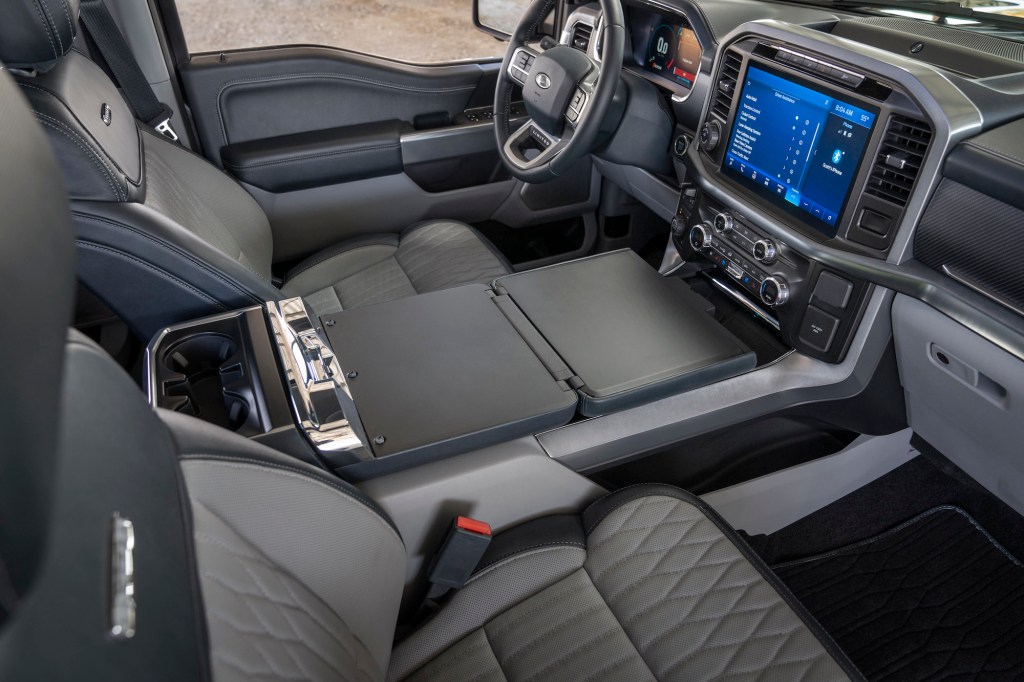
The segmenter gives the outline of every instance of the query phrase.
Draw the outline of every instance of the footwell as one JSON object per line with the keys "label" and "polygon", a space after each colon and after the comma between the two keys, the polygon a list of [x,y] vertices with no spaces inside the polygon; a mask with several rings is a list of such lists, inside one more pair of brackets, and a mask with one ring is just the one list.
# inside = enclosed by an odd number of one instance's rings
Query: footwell
{"label": "footwell", "polygon": [[775,565],[774,570],[827,630],[869,680],[995,680],[1024,678],[1024,565],[990,536],[971,516],[956,506],[940,506],[925,512],[875,537],[829,552]]}

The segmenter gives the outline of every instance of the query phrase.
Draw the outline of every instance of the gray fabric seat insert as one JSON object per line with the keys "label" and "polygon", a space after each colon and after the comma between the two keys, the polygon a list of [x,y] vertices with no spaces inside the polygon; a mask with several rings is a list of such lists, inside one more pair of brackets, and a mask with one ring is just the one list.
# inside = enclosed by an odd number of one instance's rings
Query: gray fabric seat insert
{"label": "gray fabric seat insert", "polygon": [[429,221],[412,226],[399,235],[389,234],[362,237],[349,240],[315,255],[292,270],[282,289],[287,296],[302,296],[320,315],[471,283],[485,283],[511,272],[511,268],[500,254],[468,225],[454,221]]}

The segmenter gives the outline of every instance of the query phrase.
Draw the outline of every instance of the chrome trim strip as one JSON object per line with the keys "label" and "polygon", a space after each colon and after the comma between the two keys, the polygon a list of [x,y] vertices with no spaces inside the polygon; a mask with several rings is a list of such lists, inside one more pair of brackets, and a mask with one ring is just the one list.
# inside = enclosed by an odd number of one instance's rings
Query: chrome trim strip
{"label": "chrome trim strip", "polygon": [[133,523],[128,519],[122,517],[115,511],[111,519],[110,538],[111,559],[110,564],[110,621],[109,634],[113,639],[123,640],[132,638],[136,631],[136,612],[134,570],[134,557],[135,537]]}
{"label": "chrome trim strip", "polygon": [[712,275],[707,275],[710,282],[723,293],[727,294],[730,298],[776,330],[781,332],[781,326],[778,320],[769,315],[755,304],[738,292],[729,284]]}
{"label": "chrome trim strip", "polygon": [[349,452],[362,460],[369,460],[373,458],[360,435],[359,422],[348,386],[341,373],[334,354],[320,336],[300,297],[266,303],[267,315],[279,359],[285,371],[284,379],[297,423],[320,453]]}

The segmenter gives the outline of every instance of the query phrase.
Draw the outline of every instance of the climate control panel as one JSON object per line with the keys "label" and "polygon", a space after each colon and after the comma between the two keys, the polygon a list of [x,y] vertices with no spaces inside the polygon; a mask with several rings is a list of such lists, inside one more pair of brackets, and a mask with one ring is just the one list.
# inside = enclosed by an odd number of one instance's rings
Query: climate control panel
{"label": "climate control panel", "polygon": [[711,198],[697,188],[684,187],[680,196],[678,213],[671,227],[676,245],[684,259],[711,265],[702,271],[717,289],[778,331],[786,343],[808,355],[833,362],[842,359],[857,323],[868,286],[826,269],[818,263],[807,258],[775,236],[763,233],[740,214]]}

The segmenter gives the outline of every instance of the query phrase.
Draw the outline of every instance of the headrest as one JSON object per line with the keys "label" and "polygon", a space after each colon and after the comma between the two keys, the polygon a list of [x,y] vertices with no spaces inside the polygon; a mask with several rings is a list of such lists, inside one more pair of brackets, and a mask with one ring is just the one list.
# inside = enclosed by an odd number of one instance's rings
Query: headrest
{"label": "headrest", "polygon": [[[66,195],[57,162],[22,93],[8,73],[0,66],[0,217],[0,268],[8,294],[4,303],[0,339],[0,524],[0,582],[8,582],[17,597],[27,590],[39,568],[44,546],[56,459],[58,410],[65,340],[71,316],[74,287],[73,235]],[[10,590],[0,589],[0,621],[3,613]],[[21,4],[5,0],[5,5]]]}
{"label": "headrest", "polygon": [[46,71],[70,51],[76,35],[79,12],[79,0],[3,0],[0,4],[0,61],[10,68],[35,68],[42,71]]}

